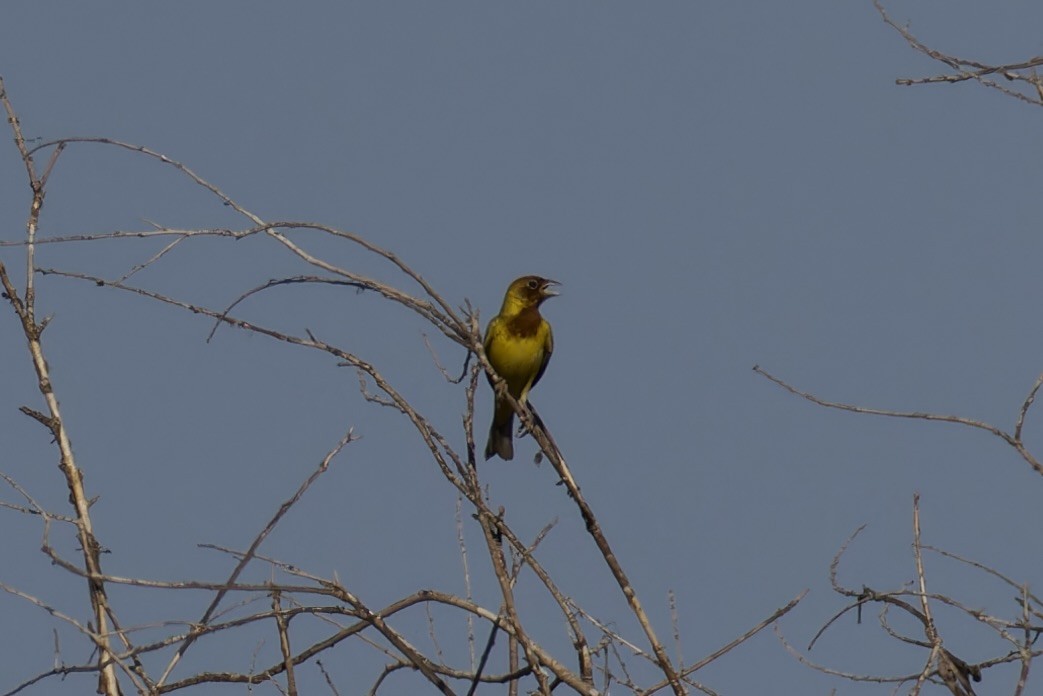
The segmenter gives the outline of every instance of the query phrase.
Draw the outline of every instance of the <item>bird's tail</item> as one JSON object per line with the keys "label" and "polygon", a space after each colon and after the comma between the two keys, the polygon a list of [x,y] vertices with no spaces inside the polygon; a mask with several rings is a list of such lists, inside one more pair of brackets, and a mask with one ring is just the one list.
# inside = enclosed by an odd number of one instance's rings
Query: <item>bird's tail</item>
{"label": "bird's tail", "polygon": [[486,460],[490,459],[494,454],[507,461],[513,458],[513,440],[512,436],[514,417],[514,412],[506,402],[503,409],[498,405],[491,425],[484,456]]}

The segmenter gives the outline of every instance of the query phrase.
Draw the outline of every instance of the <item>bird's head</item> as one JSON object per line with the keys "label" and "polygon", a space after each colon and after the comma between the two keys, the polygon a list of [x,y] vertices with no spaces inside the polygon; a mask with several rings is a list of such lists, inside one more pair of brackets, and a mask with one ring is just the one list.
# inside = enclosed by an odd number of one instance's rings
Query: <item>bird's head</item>
{"label": "bird's head", "polygon": [[519,278],[512,282],[508,289],[505,304],[509,303],[513,305],[525,307],[538,306],[547,298],[559,295],[554,286],[560,286],[559,282],[537,276],[530,275]]}

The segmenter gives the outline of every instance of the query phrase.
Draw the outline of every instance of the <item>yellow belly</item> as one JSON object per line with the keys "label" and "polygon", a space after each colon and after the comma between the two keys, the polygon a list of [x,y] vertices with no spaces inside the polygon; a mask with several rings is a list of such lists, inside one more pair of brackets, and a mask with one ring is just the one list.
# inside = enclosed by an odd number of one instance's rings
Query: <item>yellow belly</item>
{"label": "yellow belly", "polygon": [[495,370],[506,382],[511,395],[520,400],[524,400],[543,362],[545,338],[538,331],[534,336],[521,338],[516,336],[494,335],[488,345],[487,352],[488,359]]}

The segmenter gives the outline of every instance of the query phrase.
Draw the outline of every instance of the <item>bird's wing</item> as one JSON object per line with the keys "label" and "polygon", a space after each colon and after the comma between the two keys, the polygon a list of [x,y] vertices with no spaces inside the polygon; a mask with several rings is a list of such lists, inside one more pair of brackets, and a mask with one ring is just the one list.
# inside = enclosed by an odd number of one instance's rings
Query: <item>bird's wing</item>
{"label": "bird's wing", "polygon": [[530,388],[538,383],[545,371],[553,351],[553,332],[550,324],[544,321],[547,331],[543,349],[543,356],[542,361]]}

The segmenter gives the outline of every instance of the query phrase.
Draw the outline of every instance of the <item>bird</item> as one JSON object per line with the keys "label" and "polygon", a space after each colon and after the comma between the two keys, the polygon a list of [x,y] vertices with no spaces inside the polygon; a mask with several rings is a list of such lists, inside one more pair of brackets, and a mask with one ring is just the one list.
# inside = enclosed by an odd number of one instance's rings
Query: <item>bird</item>
{"label": "bird", "polygon": [[[490,320],[484,338],[484,350],[491,366],[505,382],[507,392],[522,404],[526,404],[529,391],[543,376],[553,351],[553,333],[550,325],[540,314],[539,307],[545,300],[559,294],[553,287],[561,284],[556,281],[529,274],[514,280],[507,289],[499,314]],[[488,439],[484,454],[487,461],[495,454],[508,461],[513,458],[512,430],[515,412],[505,398],[497,397]],[[487,375],[491,386],[495,389],[493,378]]]}

